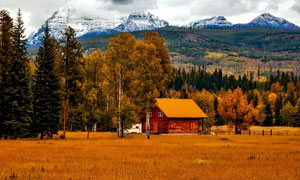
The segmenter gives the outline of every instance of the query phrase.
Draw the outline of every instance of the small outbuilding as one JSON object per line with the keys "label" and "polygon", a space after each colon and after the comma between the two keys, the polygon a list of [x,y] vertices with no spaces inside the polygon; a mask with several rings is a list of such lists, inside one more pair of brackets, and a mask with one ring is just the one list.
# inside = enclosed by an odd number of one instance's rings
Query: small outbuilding
{"label": "small outbuilding", "polygon": [[[199,120],[202,118],[207,118],[207,116],[200,108],[192,99],[177,99],[161,98],[157,98],[155,107],[151,109],[149,113],[150,127],[150,132],[153,133],[199,133]],[[146,131],[146,122],[145,118],[142,122],[142,132],[145,133]]]}

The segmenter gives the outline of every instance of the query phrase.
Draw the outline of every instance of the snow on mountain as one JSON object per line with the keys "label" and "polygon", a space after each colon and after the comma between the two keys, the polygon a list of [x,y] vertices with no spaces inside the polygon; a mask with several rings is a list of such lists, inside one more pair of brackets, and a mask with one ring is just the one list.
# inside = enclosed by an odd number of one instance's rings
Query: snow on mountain
{"label": "snow on mountain", "polygon": [[269,13],[264,13],[257,17],[247,24],[238,24],[234,25],[234,28],[262,28],[279,29],[298,30],[300,29],[300,27],[299,27],[292,23],[282,18],[276,17]]}
{"label": "snow on mountain", "polygon": [[257,17],[249,23],[247,24],[250,26],[264,28],[282,29],[300,29],[299,27],[292,23],[282,18],[276,17],[270,14],[271,13],[266,13]]}
{"label": "snow on mountain", "polygon": [[226,20],[226,18],[222,16],[217,16],[219,17],[214,17],[202,20],[200,20],[194,21],[188,24],[187,27],[192,28],[198,28],[200,29],[205,28],[222,28],[231,27],[232,25],[232,23]]}
{"label": "snow on mountain", "polygon": [[[115,33],[128,31],[128,32],[144,30],[149,30],[169,26],[169,23],[150,13],[145,11],[132,13],[127,17],[122,18],[109,16],[109,17],[79,17],[76,10],[77,9],[71,6],[61,8],[57,11],[47,20],[50,28],[50,32],[55,38],[60,39],[62,38],[61,32],[68,26],[70,26],[75,29],[76,34],[78,38],[84,38],[96,36],[98,35]],[[248,24],[237,24],[233,25],[231,22],[227,21],[225,17],[221,16],[209,18],[207,19],[194,21],[183,27],[205,29],[206,28],[217,28],[215,29],[224,28],[262,28],[283,29],[300,30],[300,28],[294,24],[289,22],[285,19],[276,17],[268,13],[266,13],[257,17]],[[43,37],[44,29],[43,25],[36,33],[32,33],[29,37],[28,44],[30,46],[38,46]]]}
{"label": "snow on mountain", "polygon": [[164,20],[160,20],[158,17],[153,15],[148,12],[144,11],[140,12],[137,12],[130,14],[127,20],[123,23],[119,25],[116,29],[120,31],[136,31],[143,30],[154,29],[169,26],[169,24],[168,22]]}
{"label": "snow on mountain", "polygon": [[[148,12],[142,12],[134,13],[130,14],[128,18],[101,17],[78,17],[76,13],[76,9],[71,6],[67,6],[69,7],[64,7],[54,13],[48,20],[50,32],[55,38],[60,39],[62,38],[61,32],[67,27],[70,26],[74,29],[78,38],[83,38],[95,36],[97,35],[114,33],[128,31],[135,31],[153,29],[164,27],[169,25],[167,21],[161,20],[157,17],[153,15]],[[28,42],[28,46],[38,46],[41,41],[43,37],[44,29],[43,25],[38,31],[30,36]]]}
{"label": "snow on mountain", "polygon": [[[97,29],[97,31],[107,32],[107,29],[112,29],[116,27],[120,24],[123,23],[124,19],[120,18],[112,18],[114,17],[109,18],[103,17],[99,18],[81,17],[77,17],[76,13],[76,9],[71,6],[68,7],[65,7],[61,8],[57,11],[47,20],[49,25],[51,35],[58,39],[61,39],[62,37],[61,33],[66,27],[71,26],[75,31],[77,36],[81,36],[89,32],[90,31]],[[28,44],[31,45],[35,45],[39,44],[43,37],[44,29],[44,24],[38,31],[29,37]]]}

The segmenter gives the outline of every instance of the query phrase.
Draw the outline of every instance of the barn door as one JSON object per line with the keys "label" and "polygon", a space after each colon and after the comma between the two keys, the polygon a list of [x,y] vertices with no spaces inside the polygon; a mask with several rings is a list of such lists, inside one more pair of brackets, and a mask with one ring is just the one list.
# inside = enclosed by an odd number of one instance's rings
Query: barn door
{"label": "barn door", "polygon": [[154,122],[154,133],[158,133],[158,122]]}

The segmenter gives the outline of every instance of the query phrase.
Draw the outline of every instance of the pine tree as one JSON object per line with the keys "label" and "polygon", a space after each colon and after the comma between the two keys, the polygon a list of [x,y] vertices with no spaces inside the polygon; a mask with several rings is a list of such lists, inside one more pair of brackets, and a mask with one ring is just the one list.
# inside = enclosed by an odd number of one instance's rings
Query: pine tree
{"label": "pine tree", "polygon": [[77,41],[74,29],[68,26],[63,33],[64,38],[61,40],[62,46],[62,53],[63,55],[62,60],[61,71],[63,75],[64,81],[64,94],[63,92],[64,100],[64,138],[65,136],[65,131],[66,123],[70,124],[70,130],[79,129],[83,129],[84,125],[82,119],[81,120],[82,113],[79,109],[80,103],[83,103],[82,89],[81,87],[83,83],[83,73],[82,71],[83,65],[81,61],[82,59],[82,48],[79,42]]}
{"label": "pine tree", "polygon": [[[9,71],[11,67],[13,50],[12,38],[13,34],[13,21],[8,12],[4,10],[0,11],[0,69],[1,67],[0,72],[1,73],[0,80],[0,139],[3,135],[6,139],[8,134],[6,122],[12,119],[11,118],[12,112],[11,114],[10,108],[12,105],[12,101],[10,101],[10,99],[12,95],[12,90],[10,86],[11,80],[8,75]],[[15,116],[14,119],[16,119]]]}
{"label": "pine tree", "polygon": [[216,120],[215,125],[218,126],[224,125],[224,121],[220,115],[218,111],[218,99],[216,96],[214,99],[214,107],[215,113],[216,111],[215,118]]}
{"label": "pine tree", "polygon": [[9,50],[6,55],[4,54],[7,63],[6,73],[4,78],[5,82],[3,95],[4,95],[3,101],[4,105],[4,123],[6,134],[7,135],[14,138],[21,137],[28,137],[30,134],[30,126],[32,118],[32,101],[31,78],[31,74],[29,66],[29,60],[27,57],[26,40],[24,35],[24,27],[22,19],[20,10],[19,10],[15,26],[14,27],[11,19],[10,21],[8,16],[6,19],[8,20],[3,22],[4,26],[9,27],[4,32],[4,36],[7,36],[7,42],[4,42],[6,47],[5,48]]}
{"label": "pine tree", "polygon": [[275,102],[274,110],[275,114],[275,124],[276,126],[280,126],[283,125],[282,119],[281,118],[280,111],[282,108],[282,102],[283,104],[281,96],[278,96]]}
{"label": "pine tree", "polygon": [[273,117],[271,107],[270,101],[269,103],[268,99],[265,105],[265,116],[266,114],[265,120],[264,120],[262,125],[265,126],[272,126],[273,122]]}
{"label": "pine tree", "polygon": [[58,44],[54,37],[50,37],[49,31],[48,22],[46,22],[44,36],[38,51],[36,63],[37,69],[35,74],[33,90],[34,94],[34,108],[33,131],[35,133],[40,133],[40,138],[43,139],[44,135],[48,134],[52,137],[53,134],[57,134],[59,128],[60,114],[61,106],[61,102],[59,90],[60,90],[59,78],[55,69],[56,65]]}

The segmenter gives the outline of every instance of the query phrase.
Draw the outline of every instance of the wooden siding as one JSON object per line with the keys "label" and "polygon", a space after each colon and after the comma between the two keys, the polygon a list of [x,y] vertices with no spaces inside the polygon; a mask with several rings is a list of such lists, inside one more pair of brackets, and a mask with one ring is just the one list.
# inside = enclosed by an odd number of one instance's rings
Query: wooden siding
{"label": "wooden siding", "polygon": [[[151,112],[152,112],[152,116],[150,118],[150,132],[153,133],[168,133],[168,122],[167,117],[166,117],[163,112],[163,117],[159,117],[158,114],[160,112],[162,112],[159,108],[155,107],[157,108],[153,108]],[[146,122],[147,121],[143,120],[142,125],[142,132],[145,133],[146,129]]]}
{"label": "wooden siding", "polygon": [[[150,118],[150,132],[153,133],[198,133],[198,123],[199,123],[198,119],[192,118],[170,118],[168,119],[163,113],[163,117],[159,117],[158,114],[159,112],[163,112],[158,108],[157,107],[152,109],[152,115]],[[145,133],[146,131],[146,122],[144,119],[142,122],[142,132]]]}
{"label": "wooden siding", "polygon": [[168,133],[198,133],[198,123],[199,123],[198,119],[185,119],[179,118],[181,119],[177,119],[171,118],[173,119],[168,119],[168,123],[169,127],[168,128]]}

